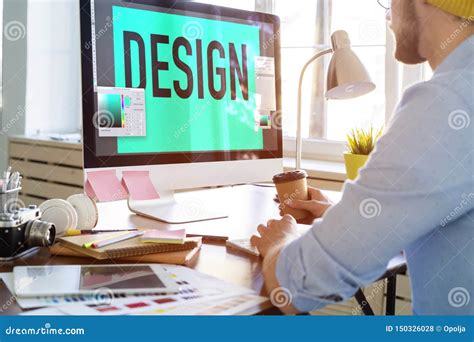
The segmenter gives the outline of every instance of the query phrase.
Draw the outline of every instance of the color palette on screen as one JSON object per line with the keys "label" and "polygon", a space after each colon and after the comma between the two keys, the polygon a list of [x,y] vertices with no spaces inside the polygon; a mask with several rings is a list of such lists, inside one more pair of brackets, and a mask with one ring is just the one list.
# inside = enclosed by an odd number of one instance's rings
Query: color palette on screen
{"label": "color palette on screen", "polygon": [[271,115],[260,115],[259,127],[263,129],[267,129],[271,128]]}

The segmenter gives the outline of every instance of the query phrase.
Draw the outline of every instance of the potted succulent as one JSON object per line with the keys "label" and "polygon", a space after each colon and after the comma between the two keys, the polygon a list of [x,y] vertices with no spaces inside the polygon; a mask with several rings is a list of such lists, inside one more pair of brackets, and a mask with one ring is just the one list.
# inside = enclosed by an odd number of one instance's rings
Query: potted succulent
{"label": "potted succulent", "polygon": [[359,128],[354,129],[349,133],[347,135],[347,141],[348,151],[344,153],[344,159],[346,168],[347,178],[353,180],[357,178],[359,169],[363,167],[367,161],[369,155],[374,148],[377,140],[381,135],[383,131],[383,127],[376,131],[375,131],[372,126],[366,130]]}

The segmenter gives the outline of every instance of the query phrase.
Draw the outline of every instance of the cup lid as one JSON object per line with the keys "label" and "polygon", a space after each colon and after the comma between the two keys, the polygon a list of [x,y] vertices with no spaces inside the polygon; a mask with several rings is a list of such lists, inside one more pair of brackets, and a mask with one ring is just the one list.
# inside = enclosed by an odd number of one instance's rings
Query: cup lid
{"label": "cup lid", "polygon": [[308,176],[305,170],[296,170],[294,171],[290,171],[278,174],[274,176],[273,177],[273,182],[276,183],[281,183],[286,182],[293,181],[305,178]]}

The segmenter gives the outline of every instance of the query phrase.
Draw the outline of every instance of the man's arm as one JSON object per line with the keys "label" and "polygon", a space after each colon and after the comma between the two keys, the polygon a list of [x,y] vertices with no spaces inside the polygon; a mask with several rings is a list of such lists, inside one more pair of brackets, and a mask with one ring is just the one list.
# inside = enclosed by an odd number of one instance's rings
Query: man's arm
{"label": "man's arm", "polygon": [[[454,199],[462,198],[462,194],[473,185],[469,171],[472,166],[472,157],[469,130],[461,131],[453,130],[449,125],[448,117],[451,112],[462,109],[460,101],[449,101],[457,98],[453,92],[445,98],[438,97],[442,90],[432,85],[423,84],[413,87],[407,91],[388,130],[379,141],[367,164],[356,181],[346,183],[341,202],[329,209],[321,221],[316,222],[311,230],[301,238],[268,249],[268,256],[275,258],[264,261],[264,273],[269,293],[278,286],[284,287],[292,295],[292,306],[301,311],[310,311],[352,296],[357,289],[375,280],[383,273],[390,258],[421,237],[440,227],[441,220],[449,214]],[[447,162],[451,160],[461,161],[462,165]]]}
{"label": "man's arm", "polygon": [[[280,285],[276,276],[276,264],[280,251],[284,247],[281,245],[279,245],[269,251],[263,262],[263,270],[262,270],[265,280],[265,284],[267,289],[269,293],[270,298],[273,298],[272,293],[275,294],[281,286]],[[278,307],[282,312],[286,314],[296,314],[300,312],[291,304],[291,300],[289,300],[287,305]],[[288,294],[282,293],[282,295],[290,295]]]}

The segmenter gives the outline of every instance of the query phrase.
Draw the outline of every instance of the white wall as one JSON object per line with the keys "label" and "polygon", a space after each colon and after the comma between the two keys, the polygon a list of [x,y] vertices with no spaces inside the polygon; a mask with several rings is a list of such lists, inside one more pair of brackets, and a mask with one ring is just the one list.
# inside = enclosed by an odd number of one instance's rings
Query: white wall
{"label": "white wall", "polygon": [[81,107],[80,60],[80,41],[79,0],[28,0],[28,31],[27,38],[28,44],[26,102],[26,121],[25,134],[48,133],[65,133],[78,131],[80,126]]}
{"label": "white wall", "polygon": [[7,163],[8,154],[7,147],[7,136],[15,134],[23,134],[25,125],[25,90],[27,70],[26,60],[27,50],[27,0],[4,0],[3,11],[3,47],[2,51],[3,55],[2,64],[3,73],[2,82],[3,103],[0,136],[0,170],[4,169]]}

